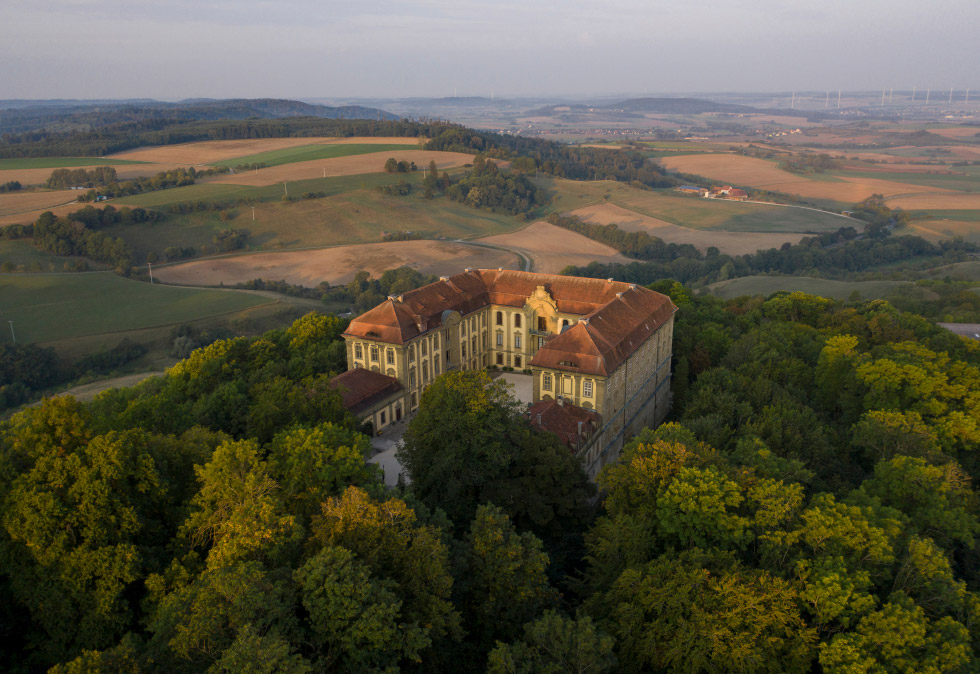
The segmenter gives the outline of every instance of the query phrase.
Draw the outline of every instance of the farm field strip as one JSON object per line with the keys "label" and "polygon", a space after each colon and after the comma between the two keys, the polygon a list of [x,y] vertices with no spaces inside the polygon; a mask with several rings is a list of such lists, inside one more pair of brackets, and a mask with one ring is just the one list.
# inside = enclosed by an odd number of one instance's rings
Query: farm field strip
{"label": "farm field strip", "polygon": [[406,143],[397,144],[312,144],[261,153],[214,162],[211,165],[233,167],[242,164],[264,163],[266,167],[270,167],[299,162],[381,152],[411,148],[418,148],[418,143]]}
{"label": "farm field strip", "polygon": [[75,274],[0,274],[0,294],[4,299],[5,318],[13,321],[18,341],[37,342],[124,331],[180,323],[270,303],[269,299],[241,292],[168,287],[160,284],[154,285],[120,277],[111,272],[90,272]]}
{"label": "farm field strip", "polygon": [[0,194],[0,217],[29,213],[74,202],[81,192],[73,190],[58,190],[54,191],[24,192],[22,191]]}
{"label": "farm field strip", "polygon": [[397,144],[407,142],[405,137],[291,137],[287,138],[273,138],[203,141],[181,144],[144,147],[115,154],[110,158],[179,164],[186,166],[193,165],[197,166],[267,152],[320,143],[330,145],[359,144]]}
{"label": "farm field strip", "polygon": [[[285,164],[252,171],[245,171],[230,175],[224,175],[208,180],[209,184],[229,184],[259,186],[273,185],[278,183],[327,177],[345,176],[372,173],[383,173],[386,159],[393,156],[397,161],[415,162],[419,169],[420,174],[423,167],[427,167],[430,161],[435,161],[439,170],[446,170],[473,163],[473,155],[461,153],[402,149],[395,151],[347,156]],[[507,162],[498,162],[502,167]],[[398,174],[400,178],[407,174]]]}
{"label": "farm field strip", "polygon": [[10,158],[0,159],[0,171],[11,170],[40,169],[69,168],[99,166],[114,166],[139,164],[146,163],[140,161],[93,157],[40,157],[38,158]]}
{"label": "farm field strip", "polygon": [[168,283],[202,285],[235,284],[259,278],[277,280],[313,287],[324,281],[333,285],[349,282],[357,271],[366,270],[375,278],[386,270],[407,265],[425,274],[448,275],[459,272],[466,268],[518,268],[519,258],[515,253],[452,241],[411,240],[398,242],[349,245],[299,251],[254,253],[206,259],[159,267],[155,272],[158,278]]}

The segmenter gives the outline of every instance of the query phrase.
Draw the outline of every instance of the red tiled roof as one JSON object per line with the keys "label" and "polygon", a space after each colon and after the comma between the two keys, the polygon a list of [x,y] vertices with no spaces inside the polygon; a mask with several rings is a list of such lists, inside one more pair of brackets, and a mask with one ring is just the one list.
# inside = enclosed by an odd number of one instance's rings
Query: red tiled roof
{"label": "red tiled roof", "polygon": [[677,307],[665,296],[635,285],[627,289],[563,333],[551,339],[538,351],[529,363],[533,366],[608,376],[673,315]]}
{"label": "red tiled roof", "polygon": [[515,271],[477,270],[465,272],[387,300],[351,322],[344,336],[402,344],[430,330],[441,327],[446,311],[457,311],[463,316],[490,304],[522,308],[538,286],[543,286],[555,301],[560,312],[583,316],[589,319],[552,338],[537,353],[529,364],[607,376],[677,310],[668,297],[637,285],[606,280]]}
{"label": "red tiled roof", "polygon": [[[583,440],[591,436],[593,432],[599,428],[601,421],[601,416],[594,411],[585,409],[566,402],[561,404],[556,400],[542,400],[530,407],[527,414],[530,422],[533,427],[553,433],[567,446],[574,449]],[[582,422],[582,434],[579,436],[579,422]]]}
{"label": "red tiled roof", "polygon": [[396,378],[362,368],[355,368],[333,377],[330,381],[331,387],[340,390],[344,407],[356,415],[368,409],[374,404],[398,392],[402,387]]}

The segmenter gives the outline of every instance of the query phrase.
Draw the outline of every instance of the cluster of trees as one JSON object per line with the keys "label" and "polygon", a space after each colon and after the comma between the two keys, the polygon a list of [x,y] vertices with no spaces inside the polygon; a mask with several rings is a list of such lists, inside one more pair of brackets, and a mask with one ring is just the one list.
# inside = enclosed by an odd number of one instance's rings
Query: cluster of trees
{"label": "cluster of trees", "polygon": [[0,413],[15,408],[38,397],[46,390],[82,377],[100,373],[107,373],[138,358],[146,353],[146,347],[124,338],[120,344],[79,359],[73,363],[63,362],[51,347],[41,347],[35,344],[0,344]]}
{"label": "cluster of trees", "polygon": [[808,174],[813,173],[823,173],[828,170],[840,169],[843,165],[842,161],[825,153],[818,154],[794,154],[780,162],[779,167],[796,173]]}
{"label": "cluster of trees", "polygon": [[250,232],[244,229],[226,228],[216,233],[212,240],[219,252],[229,252],[242,249],[246,247],[250,236]]}
{"label": "cluster of trees", "polygon": [[375,188],[382,193],[393,196],[406,196],[410,194],[413,186],[403,179],[401,179],[396,183],[379,185]]}
{"label": "cluster of trees", "polygon": [[108,236],[104,232],[95,231],[83,222],[72,218],[72,213],[67,218],[56,217],[49,211],[42,214],[33,225],[33,240],[37,247],[59,256],[68,256],[77,255],[108,264],[121,271],[127,272],[133,263],[132,251],[122,238]]}
{"label": "cluster of trees", "polygon": [[385,162],[384,167],[385,172],[390,173],[405,173],[417,170],[417,167],[414,162],[400,161],[393,157],[389,157]]}
{"label": "cluster of trees", "polygon": [[99,197],[109,197],[113,198],[195,184],[196,175],[193,168],[189,169],[178,168],[160,172],[152,177],[138,177],[132,180],[120,182],[113,181],[105,184],[97,189],[90,190],[80,197],[79,201],[92,201]]}
{"label": "cluster of trees", "polygon": [[166,261],[174,261],[193,257],[197,252],[195,248],[190,246],[169,246],[163,250],[163,256]]}
{"label": "cluster of trees", "polygon": [[88,170],[84,168],[61,168],[55,169],[46,181],[45,186],[52,189],[65,189],[73,187],[87,187],[104,186],[116,183],[117,179],[116,170],[110,166],[99,166]]}
{"label": "cluster of trees", "polygon": [[17,406],[33,398],[36,392],[60,383],[64,379],[61,367],[53,349],[49,347],[42,347],[32,344],[13,344],[5,343],[0,345],[0,412]]}
{"label": "cluster of trees", "polygon": [[381,303],[390,295],[397,295],[436,281],[438,277],[423,274],[409,267],[402,267],[395,269],[387,270],[378,278],[372,279],[370,273],[362,270],[356,273],[353,279],[346,285],[331,287],[322,296],[323,302],[342,303],[350,305],[355,313],[361,313]]}
{"label": "cluster of trees", "polygon": [[438,168],[435,160],[431,160],[428,167],[428,170],[422,182],[423,190],[423,195],[425,199],[431,199],[435,198],[437,192],[444,194],[449,188],[452,183],[448,173],[444,171],[440,176],[438,172]]}
{"label": "cluster of trees", "polygon": [[23,185],[18,181],[9,181],[4,183],[0,183],[0,193],[7,193],[21,190]]}
{"label": "cluster of trees", "polygon": [[493,160],[487,160],[480,154],[474,160],[473,169],[458,182],[453,184],[446,190],[446,194],[451,200],[463,202],[472,207],[515,215],[525,213],[533,209],[538,202],[538,188],[525,174],[510,172],[501,172]]}
{"label": "cluster of trees", "polygon": [[404,231],[400,232],[384,232],[382,235],[382,241],[386,242],[397,241],[418,240],[422,238],[422,233],[415,231]]}
{"label": "cluster of trees", "polygon": [[620,229],[616,224],[604,225],[584,222],[576,216],[569,216],[552,213],[547,218],[548,223],[583,235],[617,249],[626,255],[641,260],[652,260],[667,262],[680,258],[701,258],[699,251],[692,244],[667,244],[662,240],[643,231],[627,232]]}
{"label": "cluster of trees", "polygon": [[342,320],[314,314],[255,339],[226,339],[194,352],[166,375],[82,405],[69,398],[51,399],[0,424],[0,592],[5,629],[0,661],[5,670],[234,672],[648,672],[967,672],[980,665],[980,501],[971,482],[980,470],[980,347],[879,301],[853,307],[800,293],[728,301],[692,296],[682,285],[666,280],[655,285],[679,306],[675,328],[674,423],[640,433],[599,477],[600,502],[580,467],[556,437],[531,430],[504,384],[479,371],[446,373],[426,389],[398,455],[412,483],[385,490],[377,468],[363,460],[370,450],[324,377],[343,366]]}

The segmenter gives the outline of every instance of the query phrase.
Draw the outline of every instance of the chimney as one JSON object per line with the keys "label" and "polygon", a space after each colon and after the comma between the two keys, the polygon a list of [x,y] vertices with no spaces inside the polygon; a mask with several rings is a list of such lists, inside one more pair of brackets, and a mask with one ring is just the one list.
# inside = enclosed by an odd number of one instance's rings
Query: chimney
{"label": "chimney", "polygon": [[582,317],[584,318],[580,318],[578,322],[582,324],[587,325],[589,324],[589,320],[590,319]]}
{"label": "chimney", "polygon": [[630,289],[635,289],[637,288],[637,284],[633,283],[630,283],[629,286]]}
{"label": "chimney", "polygon": [[607,283],[611,283],[615,280],[614,279],[610,277],[611,278],[607,278]]}
{"label": "chimney", "polygon": [[577,426],[577,433],[579,438],[581,438],[582,434],[583,423],[582,421],[578,421]]}
{"label": "chimney", "polygon": [[472,268],[465,268],[464,271],[466,273],[470,273],[472,270]]}
{"label": "chimney", "polygon": [[556,400],[559,407],[563,407],[563,398],[562,396],[558,396]]}
{"label": "chimney", "polygon": [[617,292],[616,295],[617,298],[621,298],[623,296],[623,292]]}
{"label": "chimney", "polygon": [[450,279],[446,276],[440,276],[439,279],[440,281],[445,282],[449,280]]}
{"label": "chimney", "polygon": [[537,413],[537,424],[538,426],[542,426],[542,415],[541,413]]}

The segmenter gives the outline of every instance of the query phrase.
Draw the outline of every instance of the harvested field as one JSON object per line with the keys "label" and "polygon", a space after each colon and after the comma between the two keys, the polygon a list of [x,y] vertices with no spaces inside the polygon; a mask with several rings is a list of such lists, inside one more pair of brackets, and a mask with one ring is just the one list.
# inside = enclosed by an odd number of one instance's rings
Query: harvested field
{"label": "harvested field", "polygon": [[83,204],[72,202],[65,205],[53,207],[43,207],[39,209],[6,215],[0,215],[0,227],[12,224],[20,224],[24,225],[31,224],[45,211],[50,211],[56,216],[64,216],[83,207]]}
{"label": "harvested field", "polygon": [[361,244],[303,251],[260,253],[194,261],[155,269],[155,276],[164,282],[194,285],[236,284],[259,278],[270,280],[284,280],[290,283],[313,287],[324,281],[333,285],[349,282],[357,271],[367,270],[376,278],[386,270],[407,265],[425,274],[447,275],[459,272],[466,268],[520,268],[517,254],[454,242],[415,240],[388,243]]}
{"label": "harvested field", "polygon": [[403,143],[412,139],[385,137],[370,138],[358,137],[348,138],[318,137],[299,137],[297,138],[276,138],[211,141],[141,148],[112,155],[112,159],[121,159],[175,164],[183,166],[199,165],[261,153],[317,143],[334,144],[362,143],[367,144],[382,144]]}
{"label": "harvested field", "polygon": [[517,249],[529,256],[533,261],[534,271],[545,273],[557,273],[567,265],[584,266],[593,261],[604,263],[627,263],[631,261],[613,248],[577,233],[563,229],[542,221],[538,221],[516,232],[483,238],[477,241]]}
{"label": "harvested field", "polygon": [[736,155],[717,155],[692,155],[664,158],[658,162],[666,168],[735,184],[808,197],[850,203],[855,203],[873,194],[890,196],[928,192],[944,193],[948,191],[939,188],[925,190],[920,186],[871,178],[854,178],[846,177],[818,180],[781,170],[772,161]]}
{"label": "harvested field", "polygon": [[887,205],[892,208],[899,207],[909,210],[971,210],[980,209],[980,194],[948,192],[927,193],[906,195],[886,199]]}
{"label": "harvested field", "polygon": [[38,212],[75,201],[81,192],[70,190],[60,190],[56,191],[18,192],[0,194],[0,217]]}
{"label": "harvested field", "polygon": [[802,238],[803,234],[783,233],[730,232],[697,230],[672,224],[668,222],[640,214],[613,204],[606,203],[582,208],[570,212],[584,221],[607,225],[615,224],[625,231],[644,231],[668,243],[691,244],[703,252],[709,247],[714,246],[724,253],[732,255],[750,254],[760,250],[776,248],[787,242],[796,243]]}
{"label": "harvested field", "polygon": [[929,129],[930,132],[944,137],[956,139],[965,138],[971,138],[978,137],[978,133],[980,130],[975,126],[971,126],[969,127],[961,127],[937,128]]}
{"label": "harvested field", "polygon": [[235,158],[211,163],[215,166],[225,166],[233,169],[237,166],[244,164],[257,164],[270,167],[293,163],[388,151],[394,151],[410,149],[418,149],[418,143],[405,142],[396,144],[313,144],[294,147]]}
{"label": "harvested field", "polygon": [[76,274],[0,274],[0,293],[5,299],[5,318],[15,321],[17,341],[38,342],[175,324],[242,310],[260,305],[274,303],[269,299],[238,291],[205,290],[154,285],[120,277],[111,272],[91,272]]}
{"label": "harvested field", "polygon": [[[472,163],[473,155],[460,153],[414,150],[401,150],[349,156],[285,164],[253,171],[221,176],[207,182],[216,183],[256,186],[265,186],[283,182],[318,178],[384,172],[384,163],[390,156],[400,161],[414,162],[421,168],[434,160],[440,170],[454,168]],[[506,162],[497,162],[504,166]]]}

